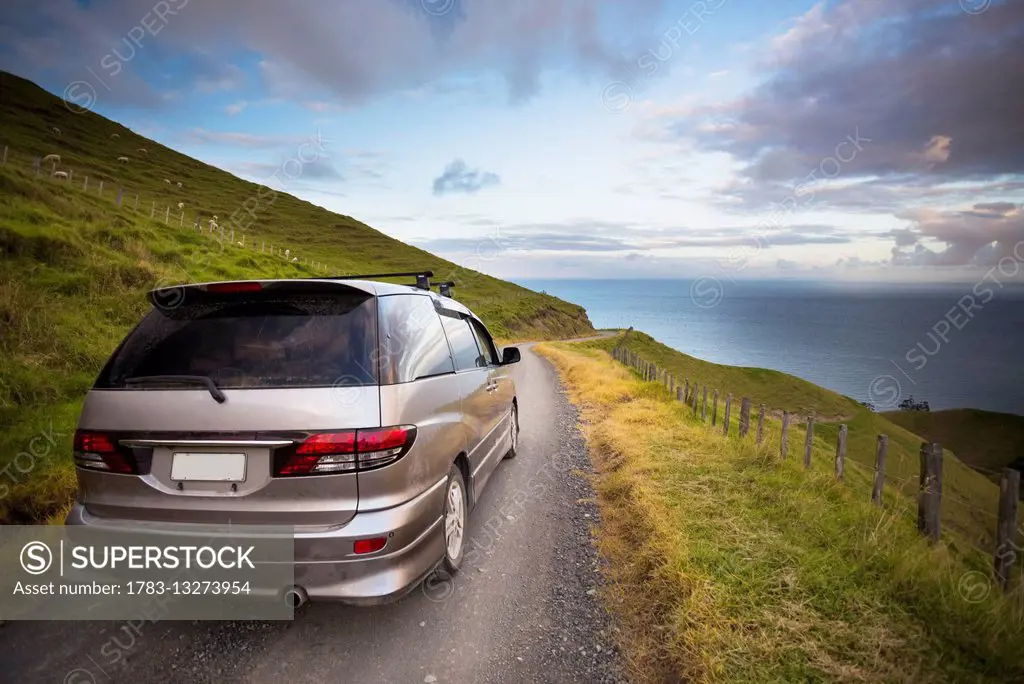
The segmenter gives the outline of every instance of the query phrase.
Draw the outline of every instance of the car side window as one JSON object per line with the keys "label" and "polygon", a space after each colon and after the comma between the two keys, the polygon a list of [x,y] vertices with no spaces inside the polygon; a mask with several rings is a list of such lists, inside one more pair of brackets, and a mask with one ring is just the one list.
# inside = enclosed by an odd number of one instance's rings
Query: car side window
{"label": "car side window", "polygon": [[494,344],[489,334],[483,326],[477,320],[469,319],[474,333],[477,339],[478,345],[483,352],[485,358],[490,365],[499,365],[500,361]]}
{"label": "car side window", "polygon": [[429,297],[417,295],[392,295],[379,297],[379,357],[380,381],[382,385],[410,382],[420,378],[429,377],[454,372],[454,367],[440,318]]}
{"label": "car side window", "polygon": [[452,349],[456,368],[458,370],[486,367],[487,363],[478,345],[475,334],[466,319],[442,314],[440,318]]}

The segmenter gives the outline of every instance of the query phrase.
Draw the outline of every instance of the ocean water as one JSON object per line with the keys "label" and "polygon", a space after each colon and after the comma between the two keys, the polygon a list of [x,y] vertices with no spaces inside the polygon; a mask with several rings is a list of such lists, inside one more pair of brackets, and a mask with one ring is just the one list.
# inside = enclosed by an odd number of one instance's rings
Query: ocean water
{"label": "ocean water", "polygon": [[906,397],[928,401],[932,409],[969,407],[1024,415],[1024,288],[1002,287],[992,281],[936,287],[872,284],[841,286],[799,282],[735,282],[700,279],[695,281],[673,280],[524,280],[520,283],[585,306],[595,327],[635,327],[674,348],[707,361],[731,365],[761,367],[787,372],[861,401],[870,401],[880,410],[892,408]]}

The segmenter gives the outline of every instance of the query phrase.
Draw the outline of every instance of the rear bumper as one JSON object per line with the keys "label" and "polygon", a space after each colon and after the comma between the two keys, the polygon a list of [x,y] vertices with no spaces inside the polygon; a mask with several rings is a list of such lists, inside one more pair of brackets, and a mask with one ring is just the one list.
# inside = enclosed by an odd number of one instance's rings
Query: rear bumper
{"label": "rear bumper", "polygon": [[[332,528],[296,528],[294,540],[294,584],[304,589],[311,600],[327,600],[362,605],[372,605],[395,600],[411,591],[444,557],[443,516],[443,494],[446,480],[442,479],[414,499],[389,509],[359,513],[344,526]],[[131,524],[130,520],[94,516],[80,503],[76,503],[65,521],[65,525],[84,525],[123,529]],[[352,552],[355,540],[388,536],[386,547],[375,553],[357,556]]]}

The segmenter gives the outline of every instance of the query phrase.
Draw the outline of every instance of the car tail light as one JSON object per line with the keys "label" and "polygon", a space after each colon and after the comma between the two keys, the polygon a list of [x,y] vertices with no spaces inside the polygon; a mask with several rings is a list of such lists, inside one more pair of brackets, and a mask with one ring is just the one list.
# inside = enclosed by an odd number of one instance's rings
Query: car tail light
{"label": "car tail light", "polygon": [[416,428],[404,427],[395,427],[376,430],[360,430],[357,434],[357,447],[358,459],[361,469],[385,465],[397,459],[412,442],[412,433]]}
{"label": "car tail light", "polygon": [[284,453],[284,458],[275,458],[277,476],[298,476],[363,471],[381,467],[392,463],[408,452],[415,438],[416,428],[411,425],[385,428],[353,430],[312,434],[296,446]]}
{"label": "car tail light", "polygon": [[83,468],[126,474],[132,474],[136,472],[132,462],[121,453],[114,439],[106,433],[82,430],[77,430],[74,439],[74,457],[76,465]]}
{"label": "car tail light", "polygon": [[353,545],[353,550],[355,554],[364,554],[373,553],[383,549],[387,542],[388,537],[377,537],[368,539],[356,540]]}
{"label": "car tail light", "polygon": [[217,283],[206,285],[205,290],[211,293],[241,293],[263,291],[263,284],[259,282],[249,282],[239,282]]}

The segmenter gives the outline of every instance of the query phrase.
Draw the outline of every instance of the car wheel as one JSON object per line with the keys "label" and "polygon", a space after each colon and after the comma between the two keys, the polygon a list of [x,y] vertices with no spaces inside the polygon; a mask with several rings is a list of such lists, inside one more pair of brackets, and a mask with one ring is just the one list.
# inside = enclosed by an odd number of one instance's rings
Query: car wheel
{"label": "car wheel", "polygon": [[459,468],[453,464],[450,471],[445,489],[444,508],[444,534],[445,546],[444,567],[448,572],[453,573],[457,571],[464,557],[463,551],[467,519],[467,498],[464,478]]}
{"label": "car wheel", "polygon": [[519,429],[517,404],[513,403],[510,410],[510,447],[504,458],[509,459],[513,458],[517,455],[518,443]]}

